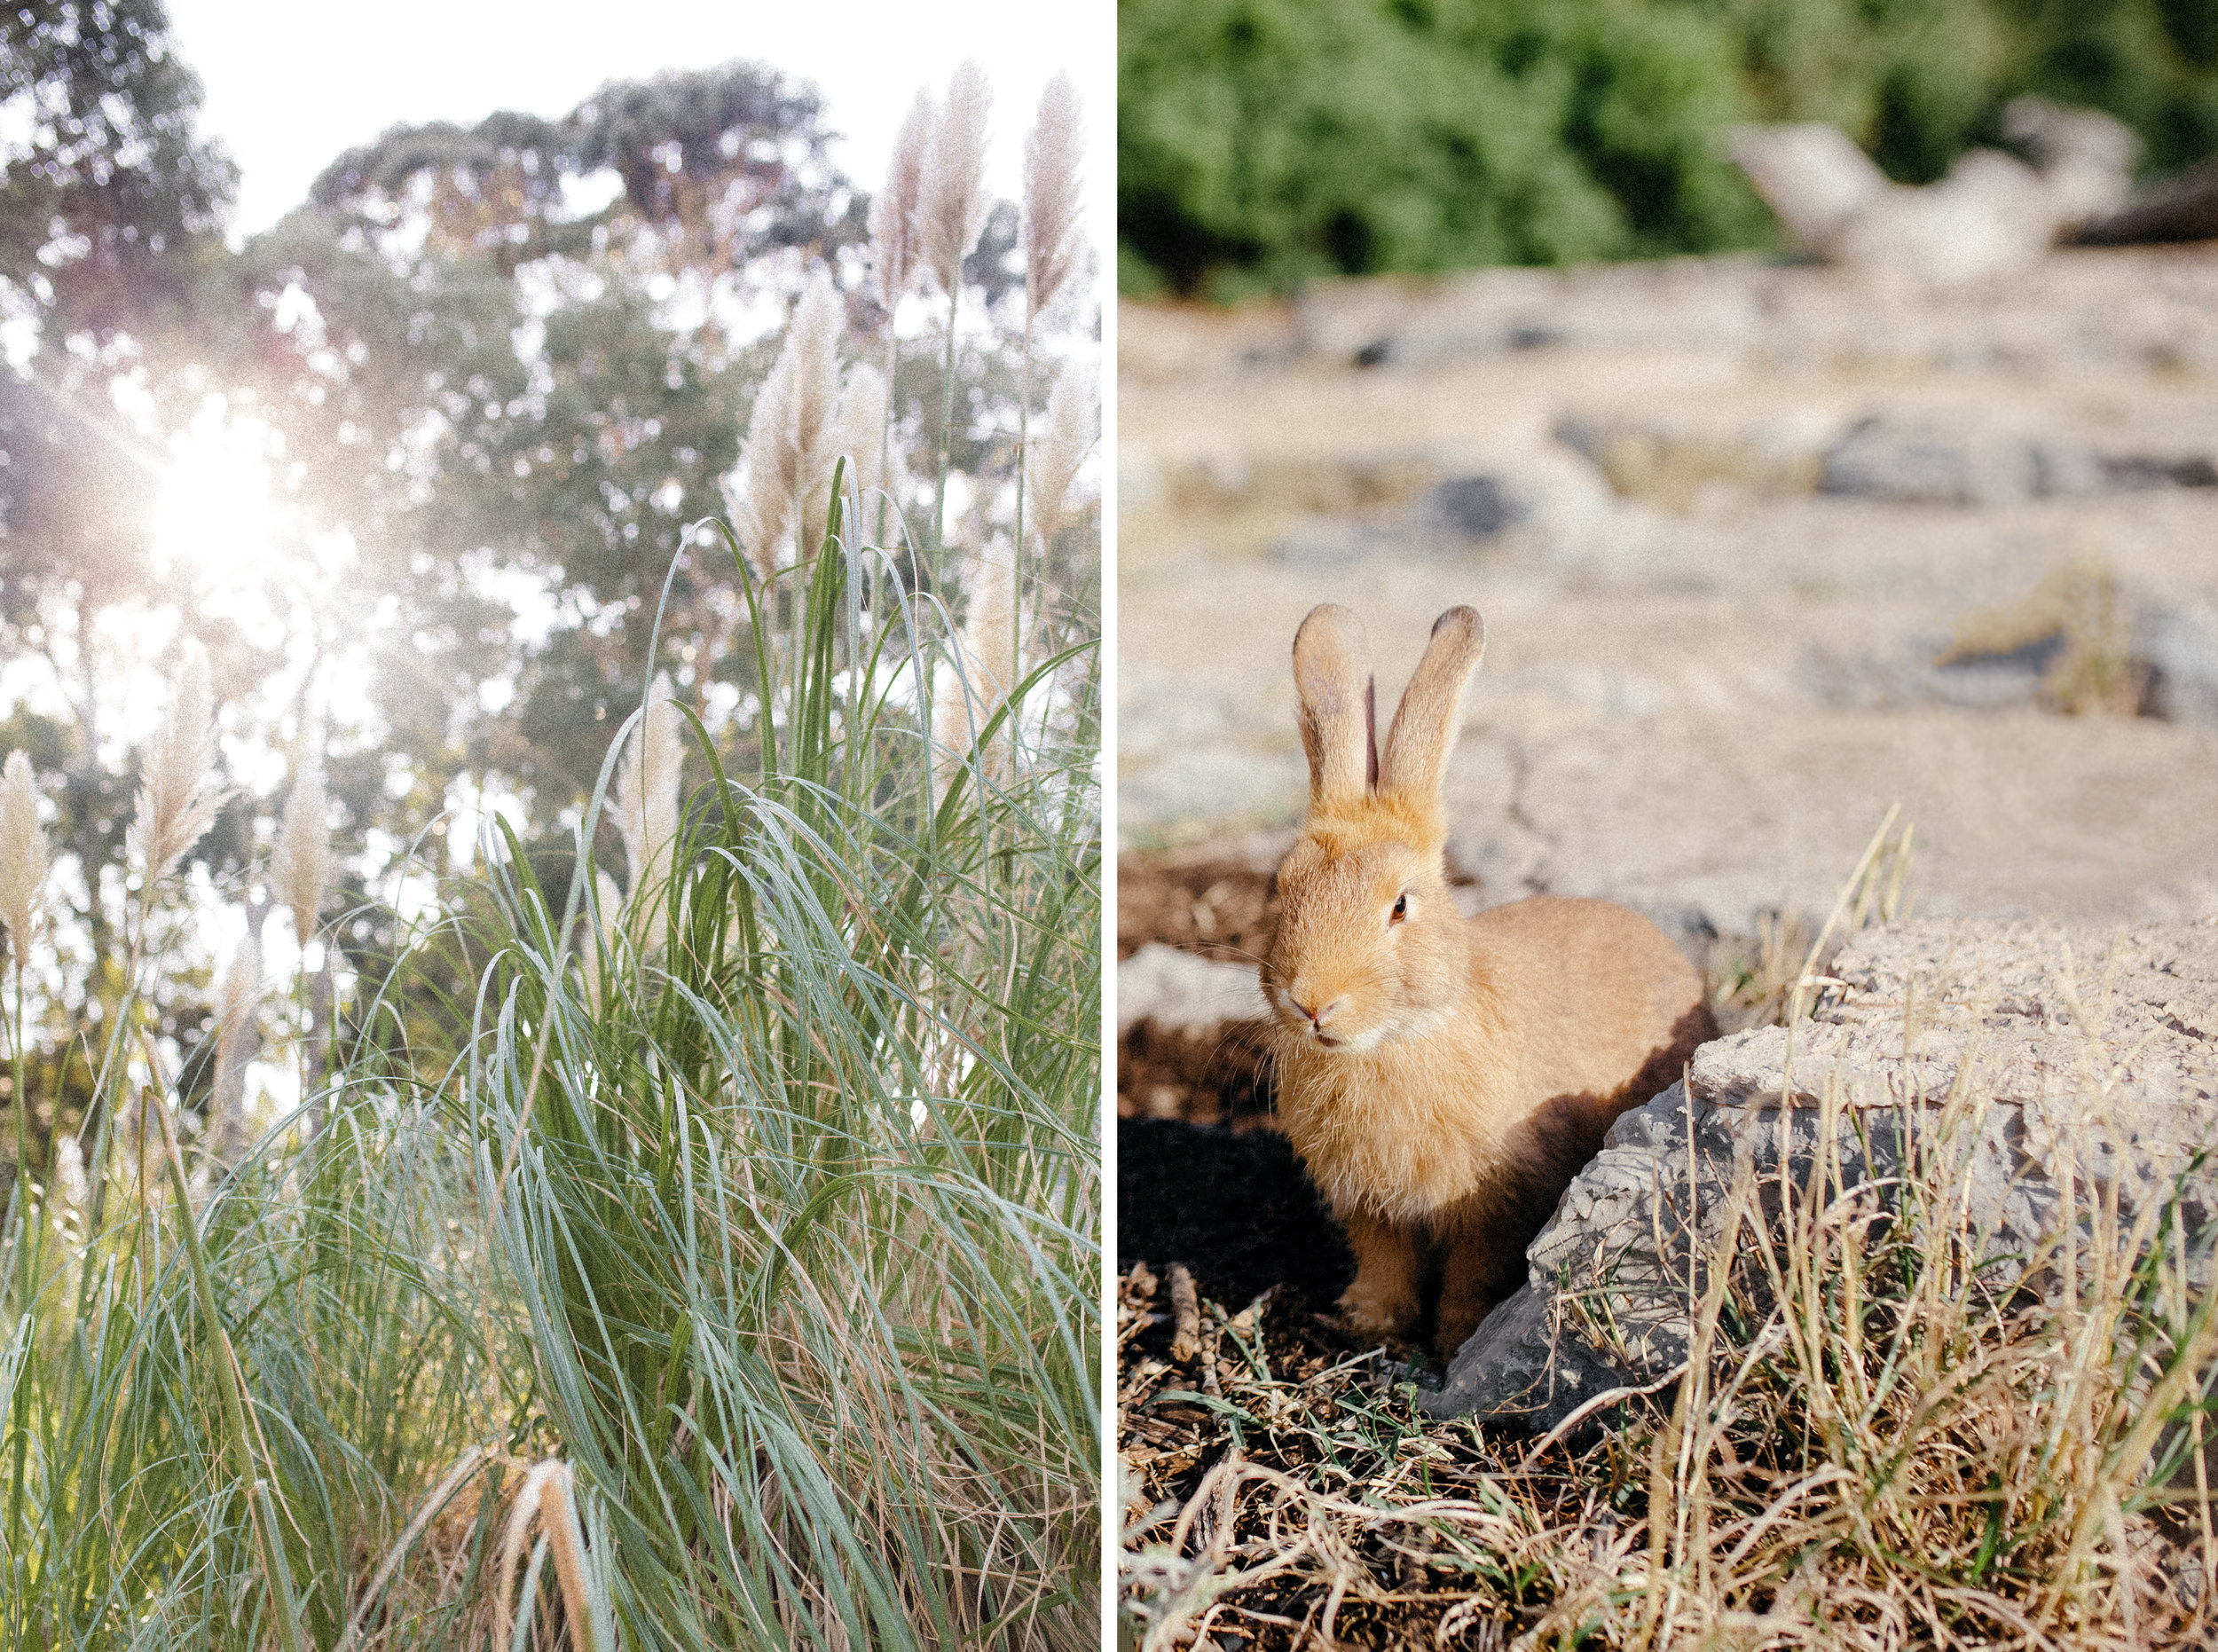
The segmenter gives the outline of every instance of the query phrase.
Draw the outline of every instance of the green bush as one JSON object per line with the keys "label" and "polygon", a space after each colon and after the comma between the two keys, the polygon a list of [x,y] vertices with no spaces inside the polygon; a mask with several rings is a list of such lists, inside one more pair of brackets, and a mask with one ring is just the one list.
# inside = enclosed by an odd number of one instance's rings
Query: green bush
{"label": "green bush", "polygon": [[1716,131],[1732,121],[1821,119],[1840,124],[1902,182],[1929,182],[1970,144],[1994,141],[2002,104],[2024,90],[2109,109],[2142,132],[2153,169],[2183,165],[2218,146],[2218,4],[2207,0],[1121,0],[1119,114],[1120,281],[1127,295],[1200,294],[1226,301],[1320,275],[1661,256],[1770,245],[1769,215],[1718,151]]}

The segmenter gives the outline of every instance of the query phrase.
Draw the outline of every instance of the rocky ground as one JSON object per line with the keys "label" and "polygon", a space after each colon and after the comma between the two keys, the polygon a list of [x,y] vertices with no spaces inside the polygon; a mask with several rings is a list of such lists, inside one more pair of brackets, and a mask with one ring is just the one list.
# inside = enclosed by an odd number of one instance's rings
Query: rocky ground
{"label": "rocky ground", "polygon": [[[1342,1337],[1327,1312],[1351,1265],[1270,1120],[1253,964],[1275,918],[1269,878],[1305,793],[1287,649],[1309,608],[1334,600],[1365,618],[1387,713],[1440,610],[1467,601],[1485,614],[1490,641],[1450,778],[1452,868],[1469,909],[1542,890],[1608,897],[1648,911],[1706,968],[1727,1034],[1648,1113],[1630,1115],[1550,1230],[1577,1249],[1623,1187],[1663,1185],[1690,1152],[1729,1163],[1737,1107],[1783,1084],[1781,1001],[1842,885],[1889,812],[1913,830],[1899,911],[1928,920],[1824,955],[1890,1022],[1869,1050],[1854,1006],[1834,1001],[1800,1038],[1853,1082],[1898,1099],[1909,1004],[1935,1004],[1942,1039],[1973,1037],[2005,1090],[2042,1036],[2046,1090],[1993,1095],[2001,1184],[2018,1191],[2056,1169],[2029,1146],[2049,1096],[2117,1085],[2151,1059],[2212,1105],[2211,920],[2218,917],[2218,248],[2076,250],[2008,285],[1934,295],[1837,271],[1736,260],[1322,287],[1294,305],[1233,314],[1126,309],[1120,341],[1119,1078],[1125,1456],[1138,1601],[1225,1587],[1231,1560],[1167,1562],[1160,1540],[1240,1475],[1281,1474],[1277,1498],[1379,1497],[1380,1462],[1476,1475],[1497,1435],[1428,1417],[1520,1412],[1526,1438],[1601,1389],[1669,1371],[1608,1337],[1566,1366],[1563,1310],[1540,1276],[1441,1381],[1420,1340],[1375,1350]],[[1303,1592],[1275,1584],[1243,1627],[1262,1645],[1299,1641],[1360,1575],[1378,1644],[1404,1644],[1423,1579],[1394,1546],[1333,1554]],[[2063,954],[2105,965],[2072,991],[2126,994],[2147,1020],[2113,1039],[2058,987]],[[1152,1273],[1184,1263],[1202,1333],[1180,1353]],[[2131,1124],[2115,1154],[2194,1148]],[[1591,1498],[1588,1462],[1558,1489]],[[1413,1620],[1446,1632],[1437,1601]]]}
{"label": "rocky ground", "polygon": [[1293,822],[1304,788],[1286,655],[1295,625],[1319,601],[1353,605],[1368,625],[1389,704],[1441,609],[1469,601],[1485,614],[1490,638],[1451,782],[1458,860],[1482,902],[1546,889],[1625,899],[1681,929],[1751,933],[1767,911],[1821,911],[1890,804],[1916,825],[1920,912],[2109,922],[2192,918],[2218,906],[2218,250],[2073,250],[2008,287],[1923,295],[1830,271],[1727,260],[1331,287],[1285,308],[1230,314],[1127,307],[1120,319],[1119,833],[1129,850],[1191,845]]}

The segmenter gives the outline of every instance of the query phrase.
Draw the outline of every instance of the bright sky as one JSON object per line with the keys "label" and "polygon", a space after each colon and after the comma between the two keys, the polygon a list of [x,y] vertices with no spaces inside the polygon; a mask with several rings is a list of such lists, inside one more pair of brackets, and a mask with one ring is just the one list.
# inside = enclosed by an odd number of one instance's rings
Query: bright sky
{"label": "bright sky", "polygon": [[1084,95],[1091,238],[1105,261],[1112,241],[1114,11],[1105,0],[1067,5],[996,0],[958,5],[941,0],[850,0],[850,4],[798,4],[790,0],[637,0],[617,6],[567,0],[385,0],[373,6],[347,0],[169,0],[174,34],[206,87],[203,128],[224,144],[242,171],[234,231],[258,232],[303,200],[312,179],[334,157],[395,123],[448,120],[468,124],[499,108],[559,116],[605,82],[751,58],[816,85],[836,132],[833,161],[867,190],[880,186],[897,125],[920,83],[943,93],[949,73],[964,56],[979,58],[995,91],[989,181],[996,193],[1014,199],[1020,188],[1022,146],[1045,83],[1058,68],[1072,74]]}

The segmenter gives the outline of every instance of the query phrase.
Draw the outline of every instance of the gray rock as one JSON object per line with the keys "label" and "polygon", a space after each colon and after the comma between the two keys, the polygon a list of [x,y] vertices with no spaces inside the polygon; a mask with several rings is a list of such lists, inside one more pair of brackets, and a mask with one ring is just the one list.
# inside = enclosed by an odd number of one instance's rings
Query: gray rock
{"label": "gray rock", "polygon": [[2218,728],[2218,602],[2190,600],[2151,604],[2142,616],[2135,650],[2149,670],[2149,709],[2166,720],[2207,728]]}
{"label": "gray rock", "polygon": [[2017,503],[2038,495],[2040,477],[2033,450],[2022,441],[1986,432],[1946,430],[1930,424],[1876,415],[1855,423],[1822,457],[1820,489],[1829,494],[1903,503],[1986,506]]}
{"label": "gray rock", "polygon": [[[1961,1166],[1959,1209],[1988,1259],[2032,1259],[2029,1283],[2043,1283],[2039,1254],[2059,1233],[2067,1187],[2083,1213],[2097,1193],[2113,1199],[2121,1224],[2177,1196],[2186,1231],[2199,1234],[2218,1217],[2218,1168],[2198,1160],[2218,1139],[2218,920],[2106,932],[2026,923],[1921,923],[1867,933],[1843,948],[1813,1019],[1718,1039],[1697,1052],[1687,1080],[1620,1118],[1528,1251],[1529,1285],[1487,1319],[1459,1351],[1431,1407],[1440,1416],[1475,1409],[1534,1433],[1559,1425],[1596,1392],[1666,1380],[1685,1358],[1706,1247],[1722,1232],[1737,1177],[1768,1215],[1780,1209],[1779,1169],[1800,1185],[1823,1152],[1850,1193],[1863,1188],[1876,1210],[1899,1211],[1906,1189],[1934,1186],[1933,1165]],[[2195,1265],[2207,1282],[2208,1248]]]}
{"label": "gray rock", "polygon": [[1117,964],[1116,1004],[1120,1033],[1145,1019],[1168,1030],[1199,1033],[1213,1031],[1226,1022],[1264,1019],[1269,1013],[1255,964],[1208,960],[1157,942],[1148,942]]}

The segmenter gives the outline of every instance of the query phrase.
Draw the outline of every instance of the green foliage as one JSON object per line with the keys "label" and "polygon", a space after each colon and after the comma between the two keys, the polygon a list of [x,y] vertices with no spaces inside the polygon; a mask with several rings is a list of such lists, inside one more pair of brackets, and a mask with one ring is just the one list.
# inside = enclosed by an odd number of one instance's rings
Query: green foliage
{"label": "green foliage", "polygon": [[1167,289],[1229,299],[1320,275],[1656,256],[1769,245],[1769,216],[1717,151],[1718,130],[1737,120],[1825,120],[1841,125],[1901,182],[1930,182],[1970,144],[1994,141],[2002,104],[2025,90],[2112,111],[2142,133],[2152,167],[2178,167],[2218,146],[2218,12],[2207,0],[1121,0],[1119,195],[1121,289],[1137,295]]}

